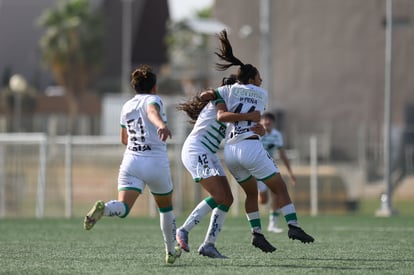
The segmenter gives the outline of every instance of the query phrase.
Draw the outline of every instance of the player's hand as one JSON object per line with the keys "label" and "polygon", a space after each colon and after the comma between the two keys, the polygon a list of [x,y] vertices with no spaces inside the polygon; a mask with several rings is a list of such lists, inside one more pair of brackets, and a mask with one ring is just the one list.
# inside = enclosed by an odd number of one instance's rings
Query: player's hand
{"label": "player's hand", "polygon": [[167,127],[163,127],[165,128],[158,128],[157,133],[159,138],[164,142],[166,141],[168,137],[172,138],[172,135],[170,131]]}
{"label": "player's hand", "polygon": [[259,135],[262,136],[265,134],[265,129],[261,124],[257,124],[255,125],[251,127],[250,126],[250,130]]}
{"label": "player's hand", "polygon": [[245,120],[255,122],[259,122],[261,118],[261,113],[258,111],[255,111],[247,113],[248,118]]}
{"label": "player's hand", "polygon": [[198,97],[200,101],[204,102],[208,102],[208,101],[216,99],[216,97],[215,93],[213,89],[208,89],[200,93],[200,95]]}

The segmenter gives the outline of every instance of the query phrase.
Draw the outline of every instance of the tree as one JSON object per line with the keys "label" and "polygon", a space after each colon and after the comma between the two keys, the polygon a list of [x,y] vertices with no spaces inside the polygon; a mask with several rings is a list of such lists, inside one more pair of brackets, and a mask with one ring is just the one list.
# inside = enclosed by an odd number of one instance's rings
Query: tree
{"label": "tree", "polygon": [[[176,22],[172,21],[168,22],[167,28],[168,32],[166,36],[165,41],[168,47],[170,62],[179,67],[184,66],[191,67],[194,62],[194,58],[192,55],[197,55],[199,51],[204,51],[208,47],[207,38],[206,36],[195,32],[189,25],[189,19],[183,19]],[[207,19],[211,18],[211,8],[206,8],[200,10],[196,12],[196,18],[201,19]]]}
{"label": "tree", "polygon": [[215,20],[211,18],[211,8],[206,8],[197,12],[195,18],[189,19],[185,19],[175,22],[171,20],[167,26],[168,32],[165,39],[168,50],[170,64],[175,77],[181,79],[182,85],[186,93],[194,94],[194,90],[198,90],[209,86],[209,82],[210,74],[209,70],[211,61],[209,46],[210,31],[200,30],[199,26],[205,26]]}
{"label": "tree", "polygon": [[74,129],[74,123],[79,112],[79,102],[82,95],[88,90],[91,80],[100,68],[102,53],[102,43],[103,31],[101,19],[99,13],[91,8],[87,0],[61,0],[56,7],[45,10],[38,20],[39,25],[45,28],[45,32],[40,41],[40,45],[43,55],[43,60],[51,70],[58,84],[64,87],[68,102],[69,117],[68,124],[68,132],[72,133]]}

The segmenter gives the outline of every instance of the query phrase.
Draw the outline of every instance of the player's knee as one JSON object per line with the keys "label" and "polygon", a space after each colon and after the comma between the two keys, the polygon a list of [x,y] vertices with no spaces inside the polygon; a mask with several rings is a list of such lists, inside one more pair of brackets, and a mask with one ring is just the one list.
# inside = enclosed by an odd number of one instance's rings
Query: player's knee
{"label": "player's knee", "polygon": [[214,197],[215,202],[219,205],[224,205],[230,207],[232,204],[234,199],[233,198],[232,194],[231,193],[229,194],[223,194],[219,196]]}
{"label": "player's knee", "polygon": [[230,196],[227,196],[226,199],[226,205],[230,207],[232,204],[234,200],[233,196],[230,194]]}

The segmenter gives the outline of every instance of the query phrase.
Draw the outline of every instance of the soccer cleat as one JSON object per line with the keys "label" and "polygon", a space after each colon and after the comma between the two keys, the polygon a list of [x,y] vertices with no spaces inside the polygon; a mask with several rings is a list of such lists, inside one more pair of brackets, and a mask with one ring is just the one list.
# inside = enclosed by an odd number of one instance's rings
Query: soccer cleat
{"label": "soccer cleat", "polygon": [[223,258],[221,259],[229,258],[223,255],[219,252],[218,251],[214,245],[215,244],[208,243],[210,244],[204,244],[199,247],[198,251],[200,255],[206,256],[212,258]]}
{"label": "soccer cleat", "polygon": [[252,245],[260,249],[264,252],[272,252],[276,250],[276,248],[269,243],[265,238],[263,234],[257,232],[253,232],[252,235],[253,235],[252,240]]}
{"label": "soccer cleat", "polygon": [[85,217],[84,220],[84,229],[86,230],[90,230],[103,215],[105,207],[105,203],[102,201],[97,201],[92,208]]}
{"label": "soccer cleat", "polygon": [[167,264],[173,264],[177,258],[179,258],[181,255],[181,248],[177,246],[176,248],[175,246],[175,250],[174,254],[169,252],[167,252],[165,261],[166,261]]}
{"label": "soccer cleat", "polygon": [[299,240],[303,243],[307,243],[314,242],[314,238],[303,231],[303,229],[297,226],[296,226],[289,224],[288,225],[289,229],[288,233],[288,237],[291,239],[295,240]]}
{"label": "soccer cleat", "polygon": [[267,229],[268,232],[278,233],[282,233],[283,231],[283,229],[273,225],[269,225]]}
{"label": "soccer cleat", "polygon": [[179,245],[185,252],[189,252],[190,250],[188,243],[188,232],[185,230],[181,228],[178,228],[176,232],[176,238]]}

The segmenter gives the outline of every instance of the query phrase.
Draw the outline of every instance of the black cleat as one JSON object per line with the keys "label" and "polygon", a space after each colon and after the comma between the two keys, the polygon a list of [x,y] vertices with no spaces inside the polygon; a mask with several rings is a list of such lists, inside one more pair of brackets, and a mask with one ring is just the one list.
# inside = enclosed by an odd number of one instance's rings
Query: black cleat
{"label": "black cleat", "polygon": [[260,249],[264,252],[266,253],[270,252],[270,253],[276,250],[276,248],[269,243],[265,238],[263,234],[255,232],[253,232],[252,235],[253,235],[252,240],[252,245]]}
{"label": "black cleat", "polygon": [[299,240],[303,243],[309,243],[314,242],[314,238],[303,231],[303,229],[297,226],[291,225],[289,223],[288,228],[289,226],[288,237],[291,239],[295,240]]}

